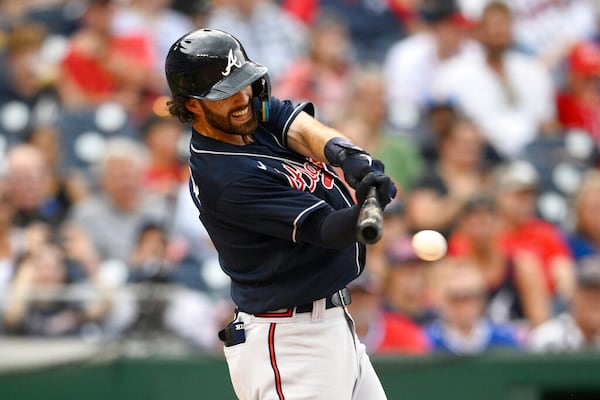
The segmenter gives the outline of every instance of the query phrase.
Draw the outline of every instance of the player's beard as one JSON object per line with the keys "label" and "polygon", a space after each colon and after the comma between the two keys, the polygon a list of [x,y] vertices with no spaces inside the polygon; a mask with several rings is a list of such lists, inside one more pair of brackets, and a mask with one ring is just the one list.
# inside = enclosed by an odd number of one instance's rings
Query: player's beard
{"label": "player's beard", "polygon": [[230,110],[228,115],[225,116],[214,113],[201,102],[198,102],[203,110],[206,122],[214,128],[219,130],[227,134],[243,136],[250,136],[256,130],[258,123],[253,107],[252,101],[250,101],[247,106],[249,107],[250,119],[243,123],[239,124],[233,123],[230,119],[232,114],[245,108],[246,106]]}

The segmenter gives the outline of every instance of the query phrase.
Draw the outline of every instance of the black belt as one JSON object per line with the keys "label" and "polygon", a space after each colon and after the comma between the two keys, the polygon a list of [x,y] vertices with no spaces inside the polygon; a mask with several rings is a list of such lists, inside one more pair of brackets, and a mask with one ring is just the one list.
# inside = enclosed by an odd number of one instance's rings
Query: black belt
{"label": "black belt", "polygon": [[[237,344],[244,343],[246,339],[245,334],[244,323],[241,321],[237,321],[237,313],[240,309],[236,309],[236,317],[222,330],[218,334],[219,339],[223,341],[226,347],[233,346]],[[326,297],[325,308],[328,309],[345,305],[351,304],[351,297],[349,288],[345,287]],[[278,311],[254,314],[255,316],[262,317],[291,317],[293,314],[294,308],[289,308]],[[295,306],[296,313],[301,313],[312,312],[313,308],[313,302]]]}
{"label": "black belt", "polygon": [[[295,311],[299,313],[313,312],[313,302],[310,303],[302,304],[295,307],[287,308],[259,313],[248,313],[260,317],[291,317]],[[325,298],[326,301],[325,306],[326,309],[330,309],[336,307],[340,307],[351,303],[351,298],[349,289],[345,287]],[[244,310],[236,309],[236,313],[238,311],[246,312]]]}
{"label": "black belt", "polygon": [[[339,307],[345,305],[351,304],[351,298],[349,289],[345,286],[344,288],[336,292],[331,295],[326,297],[326,309],[330,309],[335,307]],[[313,302],[308,303],[296,306],[296,313],[312,312],[313,308]]]}

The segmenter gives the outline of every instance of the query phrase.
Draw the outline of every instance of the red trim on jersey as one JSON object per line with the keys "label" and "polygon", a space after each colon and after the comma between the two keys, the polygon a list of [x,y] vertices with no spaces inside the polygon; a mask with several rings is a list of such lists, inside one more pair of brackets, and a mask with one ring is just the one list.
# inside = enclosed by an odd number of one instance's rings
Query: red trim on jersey
{"label": "red trim on jersey", "polygon": [[285,398],[283,394],[281,378],[277,364],[276,359],[275,353],[274,336],[275,331],[276,323],[271,323],[270,326],[268,338],[269,346],[269,353],[270,357],[271,365],[273,369],[275,380],[275,384],[279,400],[284,400]]}
{"label": "red trim on jersey", "polygon": [[254,316],[259,317],[269,317],[274,318],[287,317],[291,317],[293,314],[293,308],[289,308],[285,311],[281,312],[264,313],[260,313],[254,314]]}

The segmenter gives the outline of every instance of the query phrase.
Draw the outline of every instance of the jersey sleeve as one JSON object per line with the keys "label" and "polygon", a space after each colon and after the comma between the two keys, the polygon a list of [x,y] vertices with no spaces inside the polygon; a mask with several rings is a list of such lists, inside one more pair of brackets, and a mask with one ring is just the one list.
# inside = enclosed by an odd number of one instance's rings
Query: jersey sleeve
{"label": "jersey sleeve", "polygon": [[315,112],[313,104],[309,102],[300,103],[295,105],[289,100],[281,100],[275,97],[271,97],[270,106],[270,114],[269,121],[264,123],[267,130],[274,133],[279,144],[283,147],[287,148],[287,135],[290,126],[293,121],[300,112],[304,111],[313,116]]}
{"label": "jersey sleeve", "polygon": [[301,191],[279,184],[270,185],[264,179],[254,178],[245,178],[229,185],[221,194],[217,200],[216,207],[216,212],[219,217],[227,219],[226,223],[236,226],[246,230],[294,242],[298,241],[300,226],[311,213],[329,207],[326,202],[306,191]]}

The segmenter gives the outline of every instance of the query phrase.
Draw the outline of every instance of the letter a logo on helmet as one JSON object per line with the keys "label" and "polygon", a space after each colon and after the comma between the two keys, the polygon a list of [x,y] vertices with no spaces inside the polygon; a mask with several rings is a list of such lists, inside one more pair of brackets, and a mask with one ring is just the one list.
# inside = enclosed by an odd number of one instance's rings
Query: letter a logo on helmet
{"label": "letter a logo on helmet", "polygon": [[233,54],[233,50],[231,49],[230,49],[228,54],[227,61],[228,62],[225,70],[221,74],[224,76],[228,76],[231,72],[231,68],[234,66],[238,68],[242,67],[242,61],[237,59]]}
{"label": "letter a logo on helmet", "polygon": [[254,95],[259,97],[266,92],[270,92],[270,87],[267,75],[267,68],[250,60],[240,42],[229,33],[212,29],[200,29],[184,35],[171,46],[165,61],[165,71],[168,84],[173,96],[182,96],[206,100],[221,100],[234,94],[249,85],[259,82],[259,87],[254,88]]}

